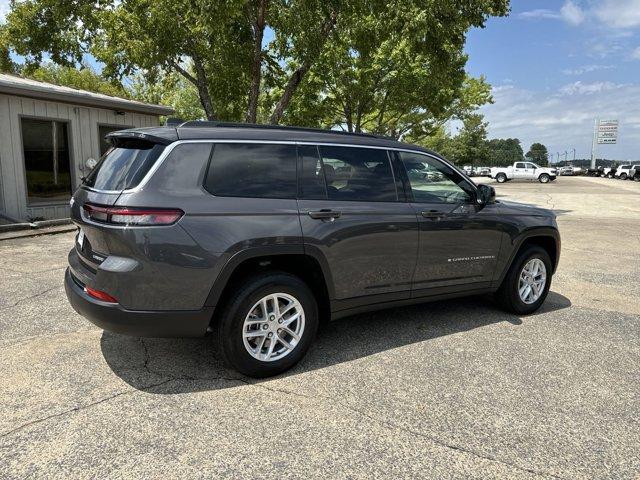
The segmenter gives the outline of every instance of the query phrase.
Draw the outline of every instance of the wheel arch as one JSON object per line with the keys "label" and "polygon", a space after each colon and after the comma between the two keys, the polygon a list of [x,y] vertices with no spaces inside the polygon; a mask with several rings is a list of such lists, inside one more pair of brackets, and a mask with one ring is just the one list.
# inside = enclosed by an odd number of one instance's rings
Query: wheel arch
{"label": "wheel arch", "polygon": [[[221,307],[231,291],[244,279],[251,275],[272,270],[289,273],[298,277],[306,283],[315,295],[318,303],[320,318],[325,319],[329,318],[331,310],[331,302],[334,290],[329,268],[325,258],[315,249],[300,245],[254,248],[241,251],[231,257],[224,266],[218,275],[207,298],[205,305]],[[215,310],[220,312],[220,307]]]}
{"label": "wheel arch", "polygon": [[531,245],[535,245],[541,247],[549,254],[553,267],[553,272],[555,274],[559,260],[561,246],[559,232],[553,228],[539,228],[524,233],[514,244],[510,257],[502,271],[497,283],[499,285],[502,283],[506,275],[519,253],[525,248]]}

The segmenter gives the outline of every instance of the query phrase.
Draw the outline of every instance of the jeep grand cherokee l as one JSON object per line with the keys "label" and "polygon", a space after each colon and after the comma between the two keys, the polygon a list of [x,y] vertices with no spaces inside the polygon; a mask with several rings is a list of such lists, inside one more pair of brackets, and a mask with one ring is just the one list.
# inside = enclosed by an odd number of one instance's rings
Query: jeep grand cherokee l
{"label": "jeep grand cherokee l", "polygon": [[138,336],[166,337],[214,335],[222,359],[242,373],[256,377],[274,375],[291,367],[306,354],[321,320],[389,307],[492,292],[505,309],[519,315],[535,312],[545,301],[560,253],[560,240],[554,214],[548,210],[495,200],[494,188],[475,184],[442,157],[423,148],[371,135],[189,121],[181,126],[132,129],[109,134],[112,146],[76,191],[71,202],[71,217],[79,229],[65,278],[67,297],[76,311],[104,330]]}

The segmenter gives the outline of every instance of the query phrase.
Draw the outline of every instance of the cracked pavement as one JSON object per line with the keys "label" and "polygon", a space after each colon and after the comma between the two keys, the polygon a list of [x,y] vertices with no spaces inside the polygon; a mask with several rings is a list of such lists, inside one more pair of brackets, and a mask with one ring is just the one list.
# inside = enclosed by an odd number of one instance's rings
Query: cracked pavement
{"label": "cracked pavement", "polygon": [[372,478],[636,478],[640,473],[640,298],[638,240],[640,233],[640,183],[563,176],[550,184],[525,183],[496,185],[499,198],[555,208],[563,238],[561,263],[549,297],[540,313],[522,318],[499,312],[487,298],[474,298],[395,309],[338,320],[322,331],[308,356],[294,370],[277,378],[257,381],[222,368],[209,339],[141,339],[104,333],[73,312],[67,302],[62,284],[67,252],[73,245],[72,233],[0,242],[0,373],[0,478]]}

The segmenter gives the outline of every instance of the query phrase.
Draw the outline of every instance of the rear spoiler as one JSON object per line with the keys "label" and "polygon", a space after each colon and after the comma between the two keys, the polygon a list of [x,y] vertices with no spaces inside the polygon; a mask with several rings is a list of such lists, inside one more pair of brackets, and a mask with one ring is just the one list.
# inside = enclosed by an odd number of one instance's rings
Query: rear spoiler
{"label": "rear spoiler", "polygon": [[115,146],[122,140],[134,140],[132,139],[142,140],[163,145],[168,145],[178,140],[177,132],[174,128],[158,127],[160,128],[140,129],[134,129],[115,131],[108,134],[104,137]]}

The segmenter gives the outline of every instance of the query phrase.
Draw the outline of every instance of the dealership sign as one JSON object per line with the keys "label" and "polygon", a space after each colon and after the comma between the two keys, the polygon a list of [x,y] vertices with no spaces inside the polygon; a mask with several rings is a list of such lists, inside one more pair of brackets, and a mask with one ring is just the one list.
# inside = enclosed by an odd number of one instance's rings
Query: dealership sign
{"label": "dealership sign", "polygon": [[618,120],[599,120],[597,127],[597,144],[616,144],[618,136]]}

